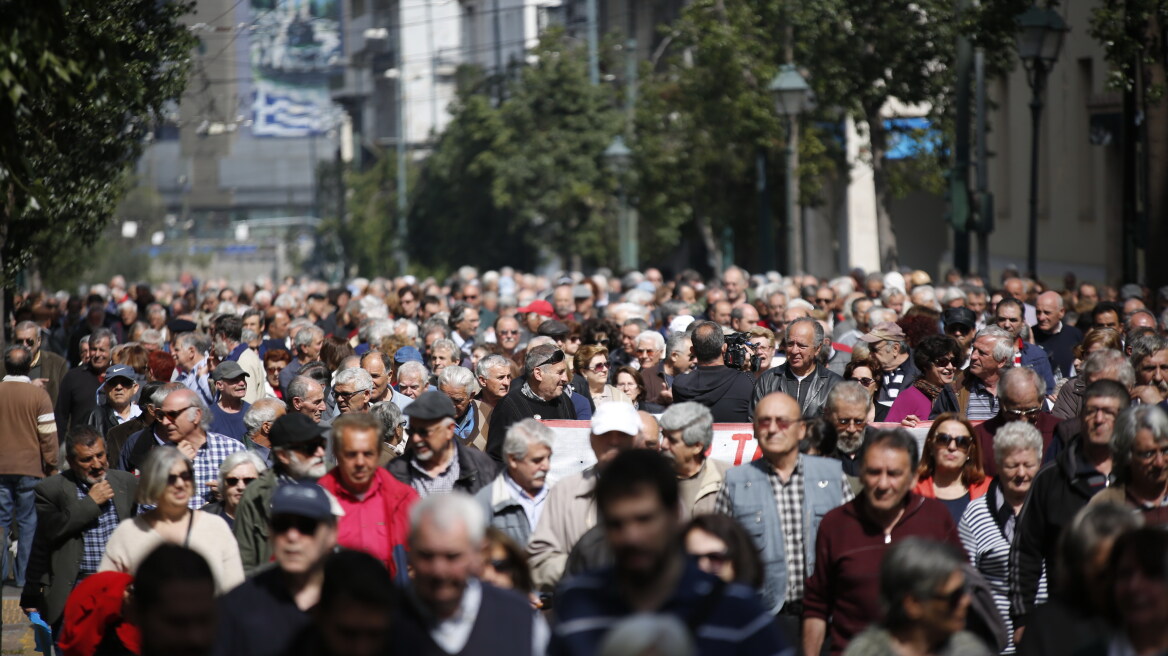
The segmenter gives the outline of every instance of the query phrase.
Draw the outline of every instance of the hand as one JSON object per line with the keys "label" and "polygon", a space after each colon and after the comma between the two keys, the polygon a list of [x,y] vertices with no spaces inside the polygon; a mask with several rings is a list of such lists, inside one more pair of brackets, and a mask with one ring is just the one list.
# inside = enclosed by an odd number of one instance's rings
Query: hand
{"label": "hand", "polygon": [[177,448],[186,456],[193,461],[197,454],[197,450],[192,445],[185,441],[179,441],[177,444]]}
{"label": "hand", "polygon": [[26,616],[28,616],[35,612],[39,612],[39,609],[34,607],[23,607],[22,610]]}
{"label": "hand", "polygon": [[1138,400],[1144,404],[1153,405],[1160,403],[1164,398],[1157,387],[1153,385],[1140,385],[1133,388],[1131,395],[1133,400]]}
{"label": "hand", "polygon": [[196,372],[198,378],[202,378],[208,374],[208,368],[205,360],[198,368]]}
{"label": "hand", "polygon": [[95,501],[99,506],[108,502],[114,497],[114,491],[111,484],[108,480],[104,480],[92,486],[89,492],[88,496]]}
{"label": "hand", "polygon": [[207,481],[207,485],[216,498],[219,498],[218,491],[218,479],[215,479]]}
{"label": "hand", "polygon": [[1014,634],[1013,641],[1015,645],[1019,644],[1022,638],[1025,627],[1021,626],[1015,629]]}
{"label": "hand", "polygon": [[660,400],[662,401],[662,405],[667,405],[672,403],[673,399],[673,395],[671,389],[666,383],[662,382],[662,390],[659,396]]}
{"label": "hand", "polygon": [[47,389],[46,386],[50,381],[46,378],[38,378],[30,380],[30,382],[37,387],[43,389]]}
{"label": "hand", "polygon": [[901,420],[900,425],[909,428],[915,427],[920,423],[920,419],[915,415],[908,415]]}

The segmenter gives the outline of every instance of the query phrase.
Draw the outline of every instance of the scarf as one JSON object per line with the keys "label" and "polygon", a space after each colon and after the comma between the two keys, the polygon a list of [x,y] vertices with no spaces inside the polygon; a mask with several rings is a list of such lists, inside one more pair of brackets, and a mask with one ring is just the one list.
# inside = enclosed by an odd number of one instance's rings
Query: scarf
{"label": "scarf", "polygon": [[939,397],[942,392],[942,387],[928,382],[922,377],[918,377],[912,384],[914,388],[915,388],[926,396],[930,401],[934,401]]}

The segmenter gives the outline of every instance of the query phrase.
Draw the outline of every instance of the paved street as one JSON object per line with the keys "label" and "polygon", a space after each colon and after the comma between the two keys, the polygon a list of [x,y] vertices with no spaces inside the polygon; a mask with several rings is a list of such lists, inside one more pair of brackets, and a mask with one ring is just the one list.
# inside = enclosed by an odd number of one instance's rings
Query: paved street
{"label": "paved street", "polygon": [[0,652],[3,656],[16,655],[28,655],[35,654],[33,636],[29,623],[19,607],[19,601],[20,591],[15,587],[4,585],[3,592],[2,630],[0,637]]}

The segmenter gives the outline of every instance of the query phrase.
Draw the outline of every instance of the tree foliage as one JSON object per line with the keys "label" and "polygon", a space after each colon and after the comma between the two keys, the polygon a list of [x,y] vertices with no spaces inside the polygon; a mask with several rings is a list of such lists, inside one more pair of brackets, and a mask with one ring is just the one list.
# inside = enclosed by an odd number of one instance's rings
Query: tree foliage
{"label": "tree foliage", "polygon": [[108,223],[129,182],[127,172],[140,155],[144,141],[167,102],[178,99],[185,84],[188,54],[196,41],[178,19],[192,7],[183,1],[129,0],[46,0],[35,3],[8,2],[0,6],[0,123],[6,127],[0,133],[0,228],[0,275],[6,280],[34,260],[41,269],[51,268],[62,258],[77,258],[77,246],[92,244]]}

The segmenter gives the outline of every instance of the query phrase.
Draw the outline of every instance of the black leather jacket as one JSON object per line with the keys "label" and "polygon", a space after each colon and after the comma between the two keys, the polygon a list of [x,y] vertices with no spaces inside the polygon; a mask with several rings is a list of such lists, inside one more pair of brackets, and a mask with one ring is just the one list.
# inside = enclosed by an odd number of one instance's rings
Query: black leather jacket
{"label": "black leather jacket", "polygon": [[798,399],[800,398],[800,386],[810,386],[804,393],[800,404],[803,417],[808,418],[822,415],[828,394],[835,385],[843,380],[841,376],[818,364],[809,376],[801,382],[788,373],[788,365],[784,364],[769,370],[760,376],[754,387],[752,402],[752,409],[766,395],[775,392],[782,392]]}

